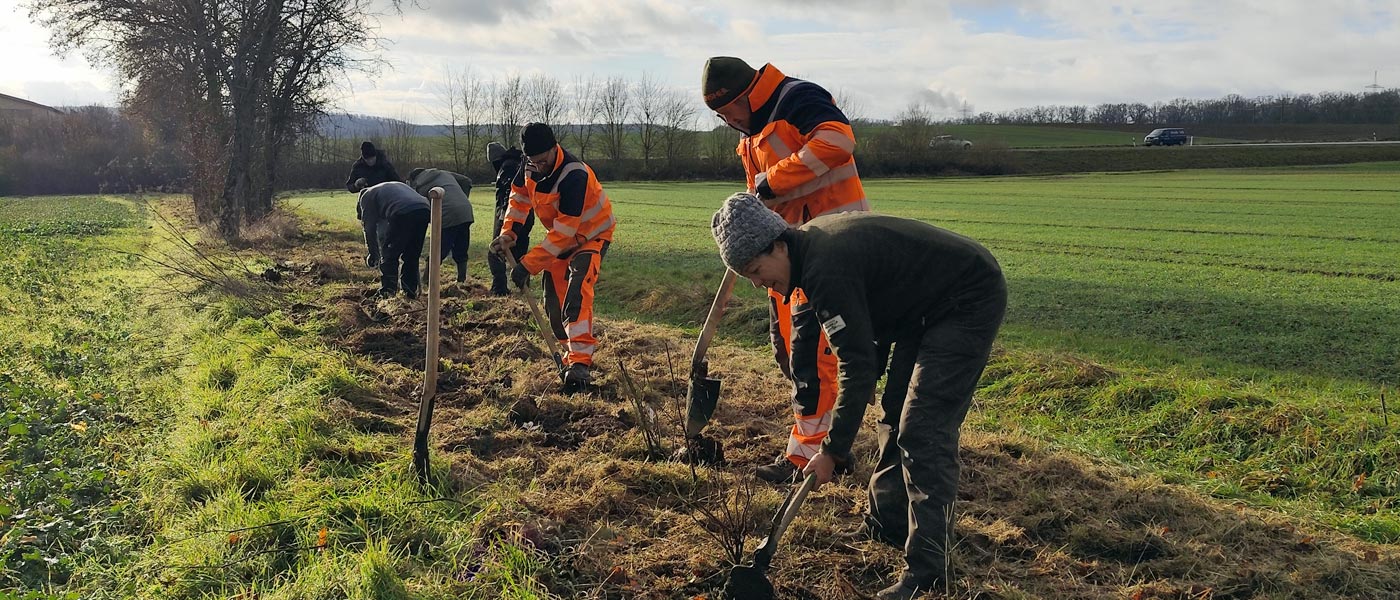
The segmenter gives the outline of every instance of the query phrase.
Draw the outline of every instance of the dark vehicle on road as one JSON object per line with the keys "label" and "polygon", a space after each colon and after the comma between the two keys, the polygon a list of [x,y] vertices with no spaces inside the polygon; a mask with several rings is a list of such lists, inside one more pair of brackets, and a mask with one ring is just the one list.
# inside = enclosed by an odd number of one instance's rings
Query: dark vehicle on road
{"label": "dark vehicle on road", "polygon": [[1146,135],[1143,140],[1145,146],[1158,146],[1179,145],[1186,144],[1188,140],[1187,134],[1183,128],[1158,128]]}

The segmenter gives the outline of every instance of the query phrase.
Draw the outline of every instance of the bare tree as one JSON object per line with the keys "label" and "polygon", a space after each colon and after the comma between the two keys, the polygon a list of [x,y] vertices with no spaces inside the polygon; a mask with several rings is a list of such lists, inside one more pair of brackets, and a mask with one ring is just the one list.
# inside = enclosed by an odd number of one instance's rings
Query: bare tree
{"label": "bare tree", "polygon": [[511,76],[500,82],[493,83],[493,91],[492,98],[494,119],[496,123],[499,139],[508,145],[514,143],[518,140],[526,108],[524,84],[519,74]]}
{"label": "bare tree", "polygon": [[527,107],[527,113],[528,120],[542,122],[550,125],[554,130],[558,140],[562,145],[567,139],[568,130],[559,121],[563,118],[565,110],[562,87],[557,79],[543,74],[538,74],[531,77],[525,84],[524,88]]}
{"label": "bare tree", "polygon": [[440,103],[433,116],[445,127],[442,143],[446,146],[453,169],[459,173],[463,172],[466,164],[464,130],[462,123],[462,105],[459,101],[462,94],[462,87],[464,83],[464,75],[454,72],[449,66],[445,74],[445,81],[437,86],[436,100]]}
{"label": "bare tree", "polygon": [[670,89],[665,94],[661,110],[661,125],[662,147],[668,164],[674,167],[680,158],[694,157],[696,149],[694,123],[698,111],[695,99],[681,90]]}
{"label": "bare tree", "polygon": [[859,101],[845,88],[840,88],[833,95],[833,102],[843,113],[852,124],[865,118],[865,108],[863,103]]}
{"label": "bare tree", "polygon": [[293,144],[297,131],[322,112],[332,80],[347,69],[366,68],[370,64],[353,58],[352,50],[372,50],[377,41],[368,20],[373,16],[369,0],[29,0],[30,17],[50,30],[52,47],[61,52],[83,47],[95,63],[113,65],[126,83],[127,98],[151,100],[162,95],[168,99],[159,106],[134,104],[132,108],[156,110],[176,104],[177,113],[162,116],[186,122],[184,143],[192,159],[195,182],[193,188],[198,218],[217,222],[221,235],[236,237],[244,224],[271,211],[278,164],[284,151]]}
{"label": "bare tree", "polygon": [[628,118],[631,111],[631,102],[629,86],[626,80],[620,77],[610,77],[600,86],[598,98],[598,115],[603,120],[604,148],[608,159],[617,160],[624,157]]}
{"label": "bare tree", "polygon": [[469,68],[460,73],[457,87],[459,92],[458,100],[460,111],[461,135],[464,144],[463,161],[468,167],[475,164],[479,156],[484,153],[484,143],[490,135],[486,128],[491,112],[490,108],[491,98],[487,84]]}
{"label": "bare tree", "polygon": [[633,96],[635,100],[635,114],[638,123],[639,141],[645,171],[650,169],[650,160],[656,147],[661,141],[661,118],[665,101],[664,90],[658,81],[648,73],[644,72],[634,89]]}
{"label": "bare tree", "polygon": [[586,79],[580,75],[576,75],[573,80],[570,101],[572,108],[574,126],[578,140],[577,149],[579,158],[585,158],[589,148],[594,126],[597,120],[599,105],[597,100],[599,84],[595,76],[589,75]]}

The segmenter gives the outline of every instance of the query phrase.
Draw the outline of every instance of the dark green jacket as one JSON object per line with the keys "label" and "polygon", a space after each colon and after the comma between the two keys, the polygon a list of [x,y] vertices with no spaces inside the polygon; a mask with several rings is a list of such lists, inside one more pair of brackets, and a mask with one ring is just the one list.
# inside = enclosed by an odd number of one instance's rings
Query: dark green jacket
{"label": "dark green jacket", "polygon": [[[1002,282],[1001,268],[987,249],[967,237],[918,221],[870,213],[853,212],[819,217],[788,233],[789,258],[792,262],[791,286],[803,289],[809,304],[793,306],[794,320],[805,314],[815,314],[838,361],[840,391],[834,407],[832,428],[823,445],[823,450],[839,460],[848,458],[867,404],[873,394],[883,366],[876,346],[916,336],[950,309],[954,299],[997,288]],[[793,355],[800,355],[795,338]]]}

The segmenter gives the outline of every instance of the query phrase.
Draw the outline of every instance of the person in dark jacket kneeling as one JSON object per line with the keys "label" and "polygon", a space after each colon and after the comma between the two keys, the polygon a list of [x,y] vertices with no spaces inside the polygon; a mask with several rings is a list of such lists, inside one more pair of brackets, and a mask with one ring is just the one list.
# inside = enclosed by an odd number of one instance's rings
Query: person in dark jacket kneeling
{"label": "person in dark jacket kneeling", "polygon": [[[862,212],[822,216],[794,229],[753,195],[741,192],[730,197],[712,219],[712,231],[726,265],[755,284],[789,296],[796,287],[806,292],[807,304],[793,307],[793,315],[813,310],[838,361],[840,391],[836,401],[830,433],[803,472],[816,475],[818,484],[829,482],[838,468],[850,468],[851,448],[892,347],[879,427],[880,456],[869,485],[870,507],[866,520],[869,536],[904,549],[906,565],[897,582],[877,595],[880,599],[907,599],[945,585],[950,576],[947,551],[953,538],[953,504],[957,494],[959,432],[1006,309],[1007,289],[1000,267],[989,251],[973,240],[919,221]],[[814,344],[818,341],[795,339],[792,344]]]}
{"label": "person in dark jacket kneeling", "polygon": [[[402,287],[405,297],[412,299],[419,295],[419,261],[431,215],[429,201],[404,182],[386,182],[364,189],[360,196],[358,207],[368,251],[366,265],[372,267],[378,266],[381,273],[380,295],[391,296]],[[376,232],[381,221],[388,224],[381,243]]]}

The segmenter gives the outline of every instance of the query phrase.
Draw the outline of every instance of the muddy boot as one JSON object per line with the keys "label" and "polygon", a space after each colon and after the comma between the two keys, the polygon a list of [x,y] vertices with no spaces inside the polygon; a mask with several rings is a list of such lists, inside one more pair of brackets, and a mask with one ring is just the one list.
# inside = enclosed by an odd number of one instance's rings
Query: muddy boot
{"label": "muddy boot", "polygon": [[581,364],[573,364],[565,371],[563,389],[564,393],[573,393],[586,391],[591,384],[591,374],[588,366]]}
{"label": "muddy boot", "polygon": [[456,282],[460,284],[466,282],[467,276],[467,264],[464,260],[463,262],[457,262],[457,271]]}
{"label": "muddy boot", "polygon": [[754,470],[754,475],[764,481],[777,484],[794,483],[801,479],[801,470],[785,456],[779,456],[774,463],[759,467]]}

